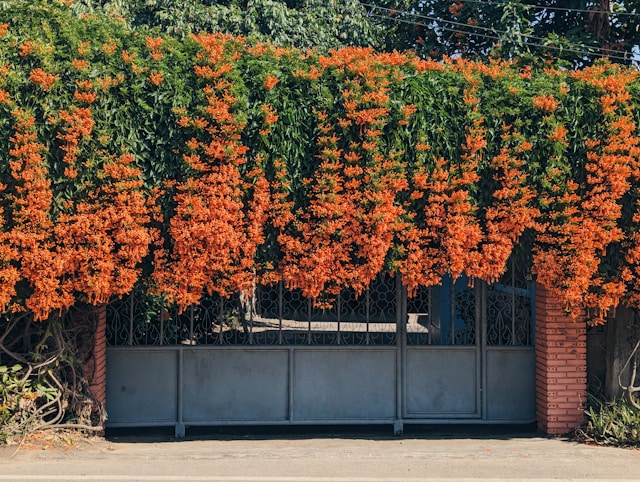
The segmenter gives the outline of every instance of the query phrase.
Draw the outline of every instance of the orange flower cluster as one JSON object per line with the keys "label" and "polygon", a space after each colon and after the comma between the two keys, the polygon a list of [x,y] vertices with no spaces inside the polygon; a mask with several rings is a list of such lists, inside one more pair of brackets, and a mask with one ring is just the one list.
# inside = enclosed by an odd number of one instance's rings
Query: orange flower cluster
{"label": "orange flower cluster", "polygon": [[56,138],[64,141],[60,148],[65,153],[63,160],[68,166],[67,176],[71,178],[76,177],[77,173],[74,167],[81,140],[90,136],[95,123],[92,117],[91,110],[87,108],[80,108],[72,107],[69,111],[65,110],[61,110],[57,119],[50,118],[50,122],[54,123],[63,122],[63,130],[57,134]]}
{"label": "orange flower cluster", "polygon": [[[246,162],[247,148],[241,143],[240,134],[245,125],[234,115],[236,100],[231,91],[232,83],[224,78],[232,72],[231,61],[235,55],[232,37],[218,34],[202,35],[192,37],[202,48],[199,58],[205,64],[195,67],[196,74],[208,82],[203,89],[207,102],[205,109],[207,119],[200,120],[182,116],[180,123],[185,129],[200,124],[189,144],[190,154],[183,156],[193,175],[178,185],[174,198],[176,205],[175,214],[170,221],[170,231],[172,244],[170,253],[156,252],[156,269],[153,275],[166,299],[183,308],[198,302],[203,294],[216,292],[224,296],[243,290],[249,290],[254,283],[255,257],[257,246],[263,242],[263,229],[268,201],[268,188],[263,172],[253,172],[248,178],[253,181],[251,190],[242,178],[240,169]],[[247,199],[247,191],[253,191],[252,199]]]}
{"label": "orange flower cluster", "polygon": [[164,43],[164,39],[161,37],[154,37],[148,36],[144,38],[147,47],[150,51],[149,55],[153,60],[157,62],[161,60],[163,56],[162,50],[162,46]]}
{"label": "orange flower cluster", "polygon": [[556,141],[561,143],[565,145],[565,148],[568,144],[566,139],[567,129],[563,126],[556,126],[552,132],[548,135],[548,139],[552,141]]}
{"label": "orange flower cluster", "polygon": [[[35,320],[47,319],[52,311],[60,311],[70,307],[75,301],[72,295],[64,290],[60,280],[64,269],[63,260],[57,255],[55,243],[52,238],[53,224],[50,215],[52,200],[51,182],[48,178],[48,170],[44,155],[44,146],[37,141],[34,117],[24,110],[17,108],[12,112],[16,129],[10,140],[13,146],[10,150],[10,172],[15,188],[15,193],[8,196],[12,204],[14,226],[8,234],[8,240],[19,261],[19,271],[20,279],[26,281],[32,290],[25,302],[26,308],[32,312]],[[3,286],[2,298],[6,300],[10,294],[15,293],[14,285]]]}
{"label": "orange flower cluster", "polygon": [[265,79],[264,84],[265,89],[268,90],[272,90],[279,81],[279,80],[276,76],[272,75],[268,75]]}
{"label": "orange flower cluster", "polygon": [[[604,140],[586,140],[587,149],[585,169],[586,178],[583,186],[567,183],[572,188],[555,205],[551,212],[551,220],[538,235],[538,242],[534,254],[534,268],[540,281],[551,289],[567,303],[567,309],[577,316],[583,307],[589,308],[594,316],[591,322],[600,323],[611,309],[617,306],[625,292],[624,282],[633,281],[631,269],[627,268],[622,271],[622,279],[614,279],[601,273],[601,263],[610,245],[623,241],[624,234],[618,223],[622,215],[621,199],[630,189],[630,177],[637,167],[640,156],[639,139],[634,133],[636,127],[627,104],[629,83],[637,76],[630,73],[622,74],[617,68],[596,65],[574,74],[576,78],[600,89],[602,110],[606,120],[607,136]],[[629,261],[633,267],[635,247],[629,251]],[[578,197],[578,188],[582,193]]]}
{"label": "orange flower cluster", "polygon": [[[335,69],[342,74],[344,87],[341,93],[343,110],[339,116],[332,118],[321,109],[316,112],[318,133],[317,144],[319,164],[313,177],[304,180],[308,190],[308,205],[285,217],[287,222],[278,222],[279,233],[278,239],[283,256],[280,268],[284,282],[290,288],[300,288],[305,296],[312,298],[319,305],[331,300],[343,287],[350,287],[360,294],[382,270],[399,224],[402,210],[396,201],[396,194],[406,189],[406,182],[403,176],[403,165],[399,159],[401,152],[389,152],[385,155],[380,148],[382,130],[388,121],[390,79],[393,74],[390,64],[399,65],[410,60],[405,56],[378,55],[367,49],[347,48],[318,59],[322,70]],[[341,142],[341,134],[347,133],[351,141],[346,145]],[[286,201],[281,203],[277,211],[278,215],[288,207]],[[405,118],[411,116],[411,108],[407,108]]]}
{"label": "orange flower cluster", "polygon": [[532,102],[533,106],[544,111],[551,112],[555,111],[558,106],[558,102],[553,95],[542,95],[533,97]]}
{"label": "orange flower cluster", "polygon": [[107,158],[99,174],[104,183],[88,192],[86,201],[77,203],[75,213],[61,214],[55,227],[55,234],[65,266],[64,288],[67,293],[82,293],[91,304],[106,303],[115,296],[121,296],[132,291],[140,276],[141,262],[147,255],[157,233],[150,229],[150,215],[146,197],[142,189],[142,173],[134,164],[133,156],[126,154]]}
{"label": "orange flower cluster", "polygon": [[47,73],[42,68],[36,68],[31,71],[29,75],[29,79],[35,84],[40,86],[44,91],[49,91],[58,79],[59,81],[59,76]]}
{"label": "orange flower cluster", "polygon": [[152,84],[156,86],[158,86],[163,82],[164,78],[162,74],[156,71],[154,71],[149,74],[149,79]]}
{"label": "orange flower cluster", "polygon": [[88,61],[84,59],[73,59],[72,62],[72,68],[76,70],[84,70],[88,69],[89,65]]}

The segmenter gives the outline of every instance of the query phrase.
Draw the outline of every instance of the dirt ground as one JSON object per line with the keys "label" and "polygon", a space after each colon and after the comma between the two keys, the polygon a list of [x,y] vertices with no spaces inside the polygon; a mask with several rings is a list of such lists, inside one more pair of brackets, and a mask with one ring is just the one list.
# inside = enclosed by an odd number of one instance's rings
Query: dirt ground
{"label": "dirt ground", "polygon": [[27,437],[16,453],[17,445],[0,447],[0,480],[104,480],[159,481],[174,480],[328,482],[478,480],[640,480],[640,452],[636,450],[591,446],[560,438],[541,437],[529,427],[412,427],[401,437],[391,436],[389,427],[257,428],[232,430],[210,429],[187,432],[187,439],[175,439],[166,431],[109,432],[106,437],[81,437],[69,432],[43,434],[35,438]]}

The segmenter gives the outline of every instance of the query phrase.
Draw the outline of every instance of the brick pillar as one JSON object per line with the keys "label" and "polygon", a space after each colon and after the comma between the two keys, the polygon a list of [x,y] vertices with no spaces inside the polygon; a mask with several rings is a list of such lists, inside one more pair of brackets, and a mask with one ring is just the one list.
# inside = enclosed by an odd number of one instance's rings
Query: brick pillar
{"label": "brick pillar", "polygon": [[539,283],[536,287],[535,318],[536,348],[536,395],[537,421],[539,430],[550,435],[558,435],[565,434],[580,426],[584,419],[584,407],[587,392],[586,339],[586,323],[580,319],[575,321],[563,314],[563,304],[548,290]]}

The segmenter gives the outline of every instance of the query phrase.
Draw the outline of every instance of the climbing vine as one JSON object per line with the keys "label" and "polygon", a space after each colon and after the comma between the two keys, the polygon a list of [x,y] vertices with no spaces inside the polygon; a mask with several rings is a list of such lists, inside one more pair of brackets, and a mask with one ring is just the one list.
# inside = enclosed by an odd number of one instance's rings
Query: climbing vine
{"label": "climbing vine", "polygon": [[[219,34],[202,34],[181,38],[129,30],[117,19],[88,15],[78,18],[63,3],[43,0],[0,10],[0,174],[0,362],[13,377],[32,372],[47,343],[34,347],[31,339],[56,340],[56,346],[68,346],[59,334],[79,332],[67,326],[69,310],[104,304],[141,288],[184,310],[209,293],[224,296],[251,291],[256,284],[280,281],[324,307],[345,287],[361,294],[381,271],[401,275],[411,295],[450,276],[495,282],[504,272],[509,258],[520,244],[530,245],[534,277],[564,301],[568,312],[577,317],[586,308],[592,322],[601,322],[619,302],[640,308],[640,174],[637,105],[640,101],[636,70],[602,62],[576,73],[551,67],[539,69],[504,61],[422,60],[409,53],[376,53],[369,49],[347,48],[320,55]],[[85,353],[65,366],[80,379]],[[21,385],[29,397],[38,392],[26,376]]]}

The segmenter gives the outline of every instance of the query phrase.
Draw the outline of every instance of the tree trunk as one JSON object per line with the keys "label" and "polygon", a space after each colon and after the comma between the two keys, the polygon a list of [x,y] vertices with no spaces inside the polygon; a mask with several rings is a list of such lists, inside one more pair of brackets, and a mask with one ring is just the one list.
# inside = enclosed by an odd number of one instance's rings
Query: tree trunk
{"label": "tree trunk", "polygon": [[104,426],[104,422],[106,419],[106,412],[105,410],[106,402],[106,323],[107,319],[106,314],[106,304],[95,306],[93,314],[95,322],[95,328],[94,343],[92,355],[85,365],[85,376],[88,381],[88,387],[89,393],[93,400],[92,412],[98,412],[100,424]]}

